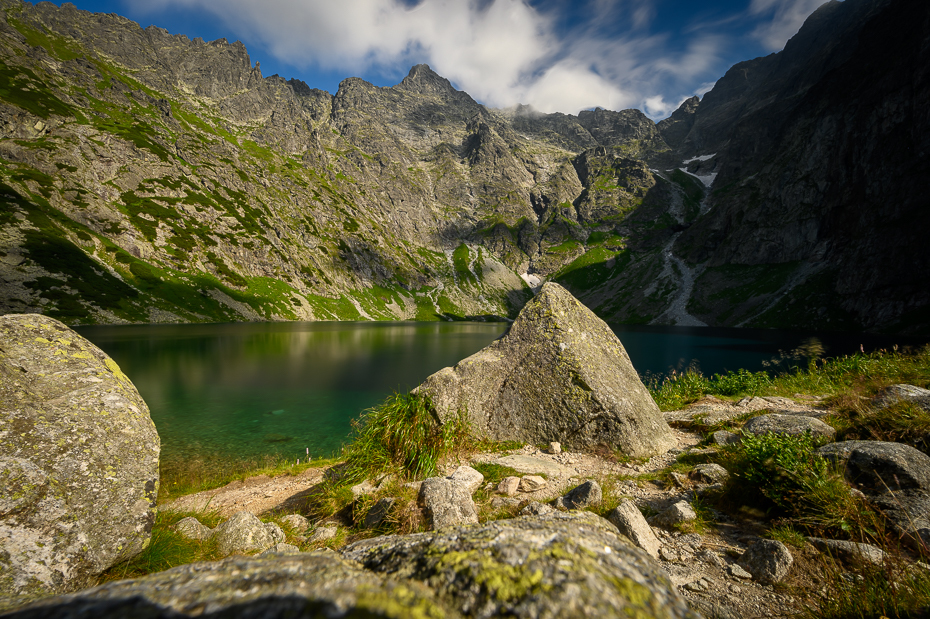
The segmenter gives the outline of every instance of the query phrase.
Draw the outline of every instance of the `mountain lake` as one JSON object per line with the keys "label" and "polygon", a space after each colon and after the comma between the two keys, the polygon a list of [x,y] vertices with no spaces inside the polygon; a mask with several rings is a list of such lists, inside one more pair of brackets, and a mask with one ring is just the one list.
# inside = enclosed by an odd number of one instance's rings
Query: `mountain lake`
{"label": "mountain lake", "polygon": [[[434,372],[454,364],[491,343],[506,331],[507,323],[451,322],[287,322],[159,325],[84,326],[75,329],[110,355],[131,379],[147,403],[162,441],[162,458],[175,459],[198,457],[245,458],[327,456],[337,453],[351,432],[351,421],[394,392],[407,392]],[[816,336],[831,356],[884,347],[921,344],[910,339],[862,335],[816,334],[765,330],[621,325],[612,327],[623,343],[637,371],[647,382],[697,363],[705,375],[738,369],[778,371],[770,362]]]}

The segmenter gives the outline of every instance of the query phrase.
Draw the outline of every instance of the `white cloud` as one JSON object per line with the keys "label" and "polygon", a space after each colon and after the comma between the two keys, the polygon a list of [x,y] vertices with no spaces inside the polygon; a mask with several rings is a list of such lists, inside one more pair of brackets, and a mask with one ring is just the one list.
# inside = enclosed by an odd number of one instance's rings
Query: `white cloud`
{"label": "white cloud", "polygon": [[750,16],[757,17],[770,17],[769,21],[762,22],[753,30],[753,34],[769,51],[777,51],[783,49],[786,42],[800,29],[807,17],[826,1],[824,0],[752,0],[749,9]]}
{"label": "white cloud", "polygon": [[[566,32],[559,30],[565,6],[555,1],[533,7],[524,0],[422,0],[414,4],[400,0],[128,0],[140,11],[155,12],[170,9],[195,9],[212,13],[248,45],[259,44],[278,59],[298,68],[317,67],[357,75],[372,71],[402,75],[410,65],[423,62],[480,101],[495,108],[527,103],[542,111],[574,112],[599,105],[609,109],[642,108],[655,119],[673,111],[664,99],[675,99],[693,87],[685,84],[719,60],[720,39],[709,35],[695,38],[682,53],[670,54],[665,47],[669,37],[648,34],[646,28],[656,15],[656,0],[588,0],[589,15],[596,16]],[[629,28],[625,35],[601,31],[604,25],[619,17]],[[670,82],[681,85],[675,95],[662,94]],[[764,4],[774,0],[752,0]]]}

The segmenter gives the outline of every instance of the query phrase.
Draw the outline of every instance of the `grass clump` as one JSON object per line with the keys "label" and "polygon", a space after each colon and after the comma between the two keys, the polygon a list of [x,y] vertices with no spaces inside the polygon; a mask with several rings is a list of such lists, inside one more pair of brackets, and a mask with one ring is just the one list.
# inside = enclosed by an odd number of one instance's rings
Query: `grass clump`
{"label": "grass clump", "polygon": [[897,561],[886,561],[883,565],[865,569],[857,576],[835,570],[826,595],[812,596],[801,617],[813,619],[924,619],[930,616],[930,570],[917,566],[907,566]]}
{"label": "grass clump", "polygon": [[159,510],[156,515],[151,534],[150,543],[143,551],[134,557],[110,568],[100,576],[99,583],[130,578],[134,578],[161,571],[180,565],[194,562],[220,559],[215,539],[195,540],[185,538],[173,528],[182,519],[191,516],[196,517],[201,523],[210,528],[217,526],[223,519],[217,512],[186,512]]}
{"label": "grass clump", "polygon": [[809,434],[793,436],[770,433],[762,435],[744,435],[740,444],[728,446],[722,450],[721,463],[730,473],[720,504],[751,513],[787,518],[782,524],[791,524],[817,536],[844,539],[869,543],[883,539],[883,528],[880,516],[862,499],[851,493],[841,473],[815,452],[819,442]]}
{"label": "grass clump", "polygon": [[904,383],[927,388],[930,384],[930,345],[918,350],[904,349],[883,350],[825,359],[820,358],[823,349],[816,340],[811,340],[792,352],[771,363],[772,373],[741,370],[705,377],[695,365],[681,372],[674,371],[666,377],[646,377],[646,383],[661,410],[676,410],[707,395],[728,397],[747,396],[777,396],[792,397],[798,393],[825,395],[828,406],[850,413],[862,408],[862,398],[870,398],[891,384]]}
{"label": "grass clump", "polygon": [[440,461],[457,452],[463,452],[472,442],[467,420],[463,413],[442,424],[428,396],[414,393],[390,395],[383,403],[366,411],[359,420],[353,421],[354,439],[344,452],[347,464],[345,481],[359,481],[381,473],[394,473],[405,479],[420,479],[436,475]]}

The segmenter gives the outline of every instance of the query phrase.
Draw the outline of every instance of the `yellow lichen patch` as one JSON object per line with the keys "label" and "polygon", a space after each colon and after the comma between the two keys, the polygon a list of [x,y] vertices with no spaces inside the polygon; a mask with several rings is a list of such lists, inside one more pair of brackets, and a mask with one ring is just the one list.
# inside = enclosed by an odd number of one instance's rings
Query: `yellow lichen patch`
{"label": "yellow lichen patch", "polygon": [[388,592],[380,588],[363,585],[357,588],[358,598],[356,604],[359,609],[369,611],[376,615],[391,617],[409,617],[413,619],[441,619],[449,616],[445,609],[402,585],[398,585]]}
{"label": "yellow lichen patch", "polygon": [[532,593],[537,593],[551,589],[550,585],[543,584],[543,573],[538,569],[530,572],[523,566],[512,566],[505,563],[501,563],[490,557],[482,549],[473,551],[450,551],[443,554],[439,560],[438,569],[448,568],[462,574],[466,574],[477,584],[481,585],[496,599],[505,602],[525,597]]}
{"label": "yellow lichen patch", "polygon": [[36,337],[34,341],[36,342],[49,344],[53,343],[51,341],[43,337]]}
{"label": "yellow lichen patch", "polygon": [[127,381],[129,380],[121,370],[116,362],[111,358],[107,356],[105,363],[107,367],[119,381]]}
{"label": "yellow lichen patch", "polygon": [[90,353],[82,351],[71,355],[73,357],[71,358],[80,359],[92,359],[93,357]]}

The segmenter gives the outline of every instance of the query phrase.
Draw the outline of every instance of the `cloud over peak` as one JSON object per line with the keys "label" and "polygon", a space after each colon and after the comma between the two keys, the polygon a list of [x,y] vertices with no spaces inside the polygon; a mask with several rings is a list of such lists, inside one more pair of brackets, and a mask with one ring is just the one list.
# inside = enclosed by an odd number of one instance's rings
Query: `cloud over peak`
{"label": "cloud over peak", "polygon": [[[637,106],[656,119],[669,115],[681,100],[693,94],[697,85],[716,79],[727,39],[718,33],[699,29],[689,34],[687,42],[673,41],[669,33],[656,30],[658,0],[591,0],[567,3],[554,0],[358,0],[223,0],[128,0],[137,11],[151,14],[168,10],[195,10],[211,14],[250,46],[258,45],[279,60],[301,70],[335,70],[357,75],[402,76],[411,65],[423,62],[486,105],[501,108],[526,103],[541,111],[575,113],[582,109],[599,106],[614,110]],[[743,16],[769,16],[771,20],[759,24],[755,36],[769,45],[787,32],[794,33],[819,0],[753,0]]]}

